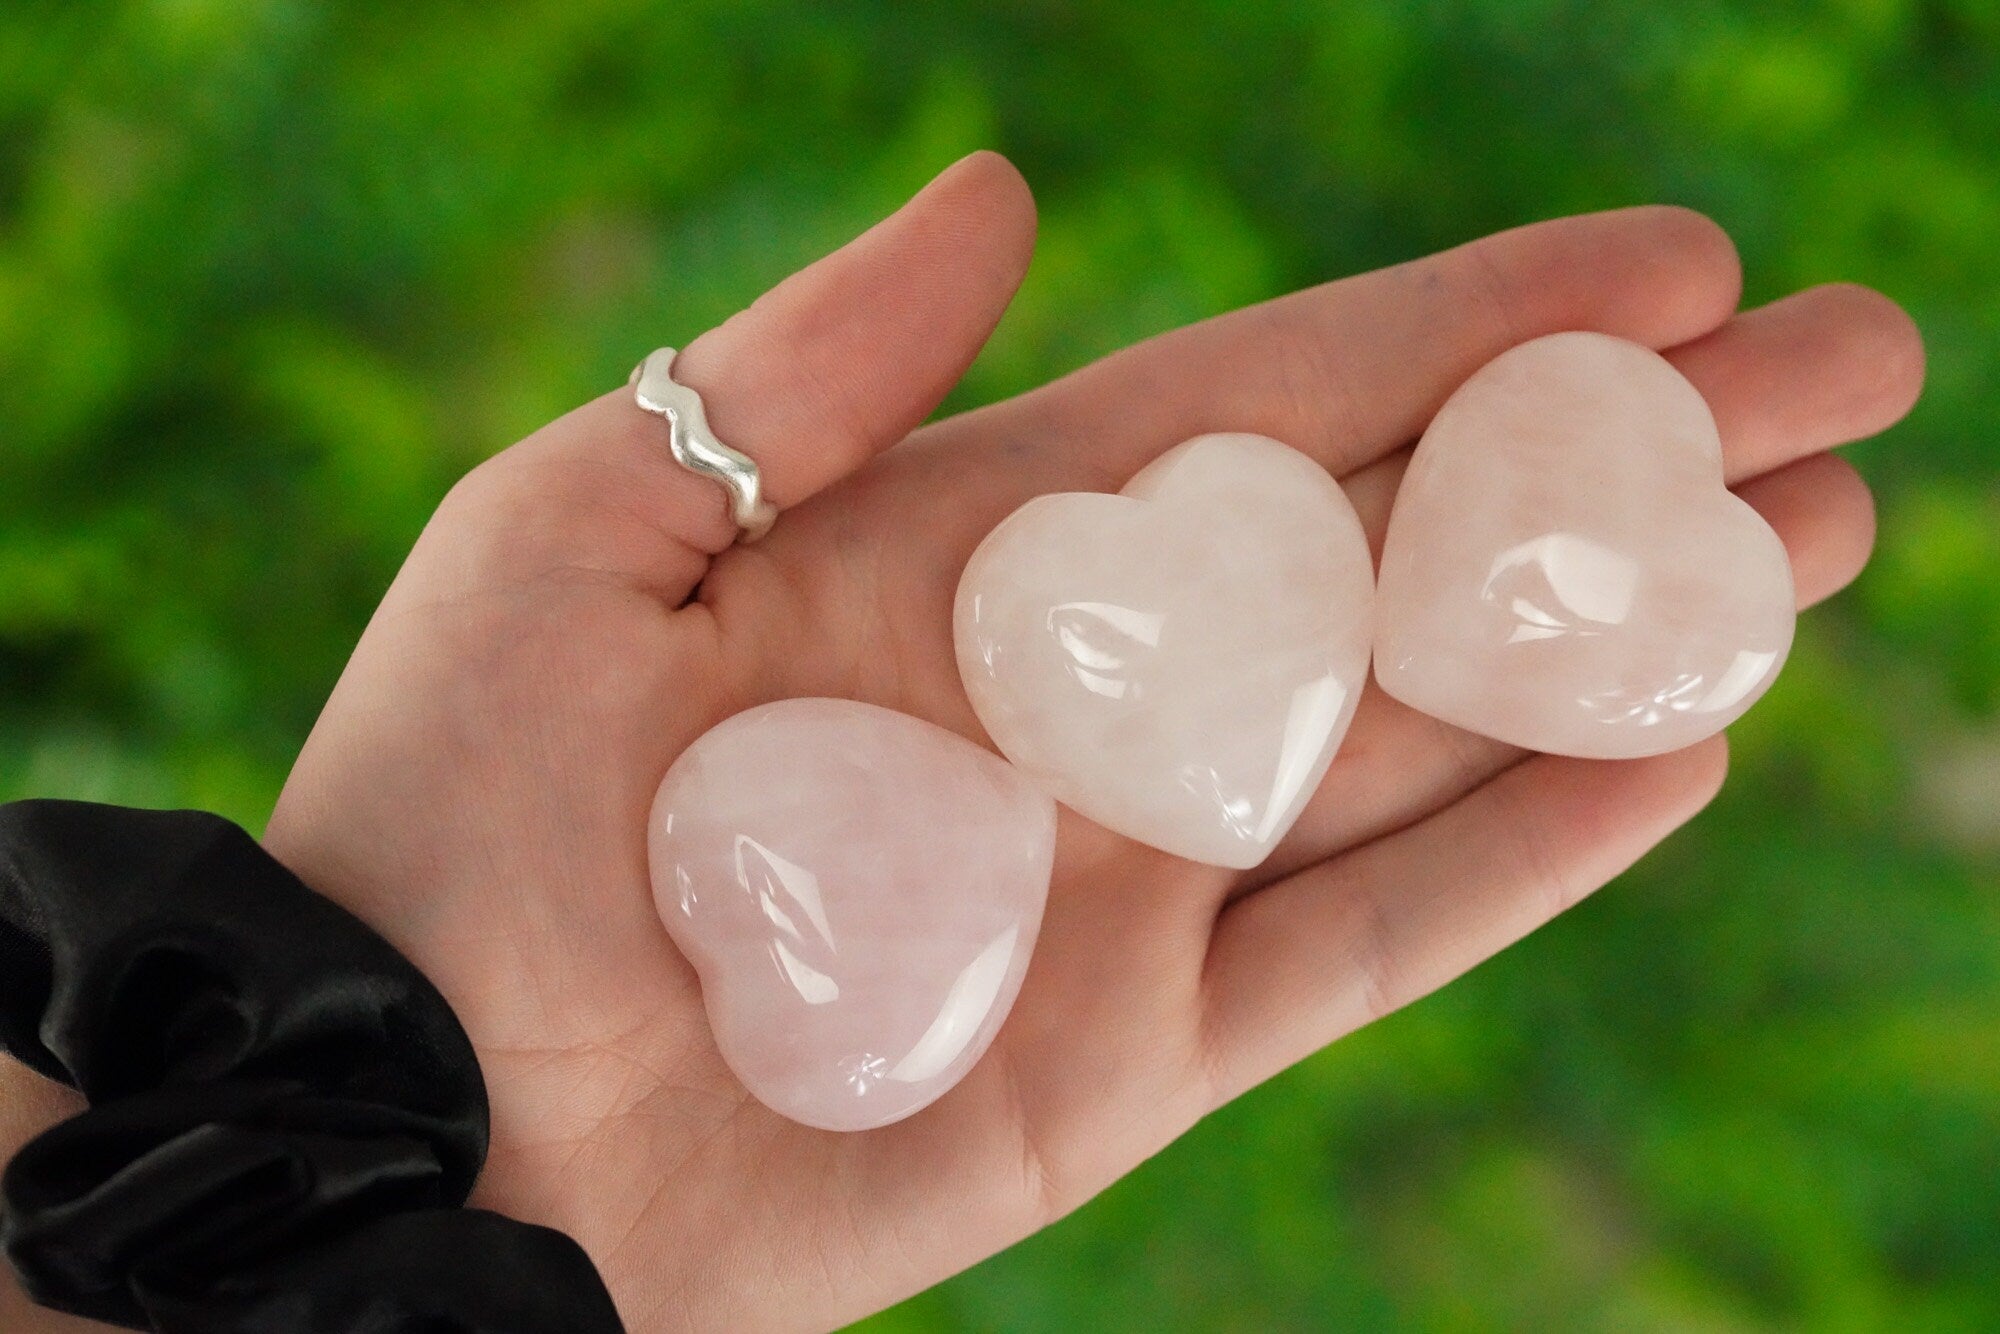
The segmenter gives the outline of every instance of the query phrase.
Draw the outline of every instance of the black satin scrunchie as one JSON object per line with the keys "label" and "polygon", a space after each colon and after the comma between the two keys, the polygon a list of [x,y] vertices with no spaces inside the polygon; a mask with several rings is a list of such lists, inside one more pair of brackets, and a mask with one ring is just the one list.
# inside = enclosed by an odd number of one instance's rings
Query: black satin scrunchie
{"label": "black satin scrunchie", "polygon": [[238,827],[209,813],[140,811],[56,800],[0,805],[0,1045],[32,1068],[81,1090],[92,1107],[25,1145],[0,1178],[0,1245],[37,1302],[129,1328],[205,1334],[617,1334],[623,1327],[592,1263],[564,1234],[463,1208],[487,1149],[488,1102],[473,1048],[445,1000],[419,971],[359,920],[305,886]]}

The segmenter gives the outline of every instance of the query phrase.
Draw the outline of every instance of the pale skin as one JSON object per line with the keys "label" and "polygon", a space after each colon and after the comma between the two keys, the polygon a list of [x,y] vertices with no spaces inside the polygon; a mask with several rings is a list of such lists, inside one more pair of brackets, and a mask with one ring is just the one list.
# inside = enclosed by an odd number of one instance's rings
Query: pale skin
{"label": "pale skin", "polygon": [[[687,347],[675,373],[704,394],[716,432],[757,460],[783,516],[764,543],[735,549],[719,491],[668,459],[663,425],[609,392],[478,467],[442,503],[368,627],[286,785],[265,842],[303,878],[372,924],[437,981],[475,1040],[493,1099],[493,1151],[473,1202],[566,1230],[587,1247],[633,1330],[825,1330],[877,1310],[969,1266],[1074,1209],[1229,1099],[1356,1028],[1435,989],[1601,886],[1701,808],[1723,781],[1724,741],[1629,763],[1531,756],[1417,716],[1371,688],[1324,786],[1266,866],[1236,874],[1172,859],[1064,812],[1046,925],[1014,1012],[967,1079],[920,1115],[872,1133],[837,1135],[789,1123],[750,1099],[716,1054],[695,978],[656,916],[645,870],[645,813],[665,768],[704,729],[747,706],[781,697],[846,696],[909,712],[985,743],[952,663],[949,610],[957,574],[980,537],[1018,504],[1046,491],[1112,489],[1173,443],[1208,430],[1261,431],[1310,453],[1342,480],[1377,543],[1407,447],[1454,385],[1507,346],[1556,329],[1598,329],[1664,349],[1716,410],[1731,483],[1785,539],[1802,606],[1827,597],[1860,572],[1874,533],[1868,489],[1829,449],[1882,430],[1906,413],[1922,382],[1923,349],[1909,319],[1883,296],[1852,286],[1821,287],[1740,314],[1737,257],[1716,225],[1678,208],[1641,208],[1542,223],[1219,317],[1139,344],[1022,397],[919,428],[978,351],[1026,271],[1035,231],[1030,192],[1004,159],[981,153],[954,165],[900,212]],[[12,1065],[0,1072],[0,1154],[75,1105],[66,1092]],[[97,1328],[31,1309],[12,1287],[0,1293],[0,1329]]]}

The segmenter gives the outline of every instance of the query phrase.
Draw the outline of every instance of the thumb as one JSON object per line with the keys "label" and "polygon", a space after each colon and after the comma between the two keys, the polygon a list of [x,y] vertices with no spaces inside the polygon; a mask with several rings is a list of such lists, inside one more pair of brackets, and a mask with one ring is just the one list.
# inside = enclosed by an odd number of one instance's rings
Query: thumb
{"label": "thumb", "polygon": [[1010,162],[996,153],[980,152],[963,159],[938,176],[899,211],[841,249],[787,279],[734,318],[695,339],[676,360],[676,378],[703,394],[714,431],[759,462],[769,496],[778,507],[795,504],[855,469],[921,424],[964,373],[992,332],[1025,275],[1034,240],[1035,212],[1028,186]]}
{"label": "thumb", "polygon": [[[744,311],[695,339],[675,358],[674,378],[701,394],[714,435],[758,464],[764,495],[783,511],[854,470],[921,424],[963,374],[998,322],[1025,274],[1034,241],[1035,208],[1025,181],[1004,157],[980,151],[952,165],[895,213],[848,244],[781,282]],[[627,387],[588,403],[483,466],[511,502],[513,542],[541,534],[575,561],[646,573],[664,593],[693,587],[710,555],[726,548],[736,535],[721,485],[680,468],[668,451],[668,423],[638,409]]]}

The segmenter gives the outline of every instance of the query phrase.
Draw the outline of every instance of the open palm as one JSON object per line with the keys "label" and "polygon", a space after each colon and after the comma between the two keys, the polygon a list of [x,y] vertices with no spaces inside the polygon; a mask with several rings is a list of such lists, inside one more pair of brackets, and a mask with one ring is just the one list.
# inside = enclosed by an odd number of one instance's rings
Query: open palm
{"label": "open palm", "polygon": [[913,1119],[860,1135],[825,1134],[785,1121],[750,1099],[716,1054],[695,977],[656,917],[646,875],[645,815],[661,775],[691,740],[732,712],[782,696],[839,696],[881,703],[985,741],[958,682],[950,642],[951,593],[969,551],[1011,509],[1040,492],[1116,488],[1166,447],[1207,430],[1261,431],[1309,452],[1342,480],[1377,540],[1408,444],[1455,384],[1504,347],[1555,329],[1599,329],[1665,349],[1715,407],[1733,484],[1784,536],[1804,601],[1824,597],[1859,571],[1873,535],[1867,490],[1827,448],[1885,427],[1909,407],[1921,376],[1921,348],[1897,308],[1860,288],[1821,288],[1739,316],[1736,258],[1715,226],[1680,209],[1648,208],[1544,223],[1175,331],[1017,399],[914,430],[969,364],[1013,293],[1032,249],[1033,205],[1011,166],[982,154],[951,169],[899,214],[684,350],[676,373],[704,393],[716,431],[758,460],[783,517],[763,544],[734,548],[719,491],[671,462],[663,425],[611,392],[481,466],[446,499],[372,621],[295,770],[267,834],[273,852],[381,930],[439,983],[478,1045],[493,1098],[494,1145],[477,1203],[569,1231],[592,1253],[634,1330],[824,1328],[863,1315],[963,1268],[1080,1204],[1221,1103],[1338,1036],[1440,985],[1612,877],[1712,796],[1726,767],[1721,740],[1657,759],[1613,764],[1530,756],[1428,720],[1370,690],[1324,785],[1270,863],[1246,875],[1191,865],[1064,813],[1047,921],[1015,1011],[964,1083]]}

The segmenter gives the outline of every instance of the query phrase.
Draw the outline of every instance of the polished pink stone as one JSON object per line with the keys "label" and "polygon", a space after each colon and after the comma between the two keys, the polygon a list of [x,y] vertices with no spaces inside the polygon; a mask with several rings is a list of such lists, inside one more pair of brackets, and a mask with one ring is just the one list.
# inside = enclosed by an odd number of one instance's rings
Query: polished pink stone
{"label": "polished pink stone", "polygon": [[1003,521],[976,550],[962,576],[955,603],[956,652],[962,679],[975,711],[997,746],[1034,781],[1069,806],[1118,833],[1193,860],[1240,870],[1260,863],[1289,829],[1320,782],[1351,719],[1367,673],[1373,574],[1367,543],[1353,507],[1321,464],[1278,441],[1251,434],[1214,434],[1183,442],[1140,471],[1119,494],[1065,493],[1035,498]]}
{"label": "polished pink stone", "polygon": [[946,1091],[978,1061],[1013,1003],[1039,929],[1053,863],[1054,804],[993,754],[933,724],[871,705],[833,699],[799,699],[761,706],[729,718],[700,737],[671,767],[657,795],[650,824],[650,859],[655,903],[671,935],[698,972],[712,1029],[722,1056],[754,1096],[793,1120],[832,1130],[863,1130],[910,1116]]}
{"label": "polished pink stone", "polygon": [[1375,671],[1386,692],[1422,712],[1525,748],[1592,758],[1638,757],[1679,749],[1714,733],[1745,712],[1777,676],[1792,640],[1796,608],[1788,558],[1778,536],[1748,505],[1725,489],[1720,441],[1711,412],[1695,387],[1652,350],[1604,335],[1576,331],[1539,338],[1510,350],[1476,373],[1442,407],[1416,449],[1392,510],[1378,581]]}

